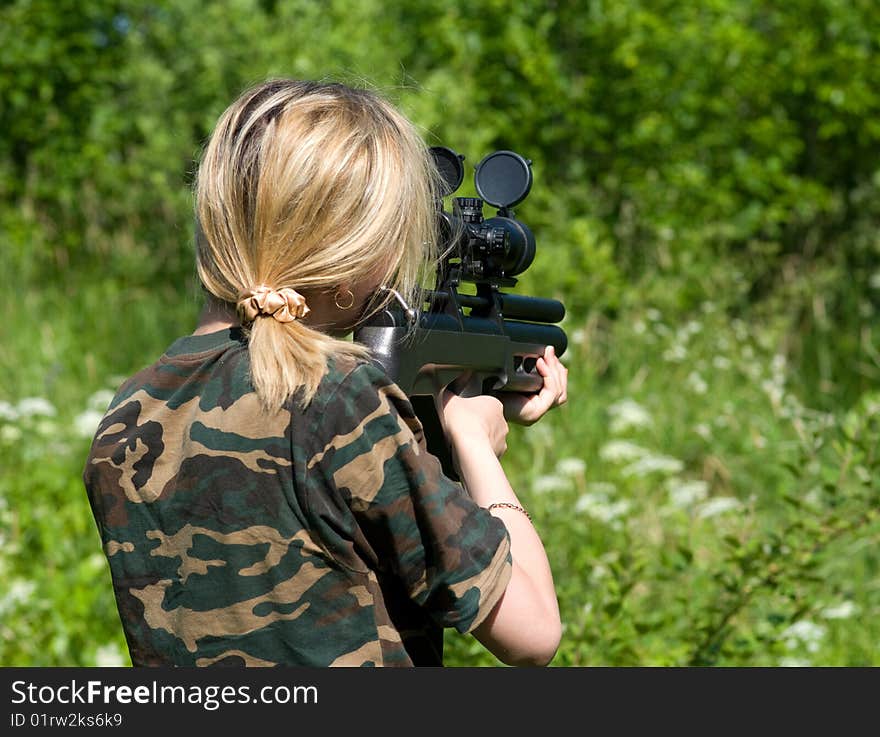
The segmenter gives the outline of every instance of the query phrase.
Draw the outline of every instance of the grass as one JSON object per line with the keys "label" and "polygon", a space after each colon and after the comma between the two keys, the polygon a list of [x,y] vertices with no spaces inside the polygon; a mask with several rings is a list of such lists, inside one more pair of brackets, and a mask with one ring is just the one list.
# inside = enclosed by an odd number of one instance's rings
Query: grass
{"label": "grass", "polygon": [[[642,303],[623,309],[613,322],[596,314],[571,316],[565,325],[571,344],[565,358],[570,370],[570,402],[531,428],[513,428],[505,464],[513,483],[535,519],[553,566],[566,631],[554,665],[877,665],[880,661],[880,602],[877,446],[880,396],[868,393],[858,404],[831,412],[815,410],[784,347],[789,344],[785,320],[731,320],[721,306],[707,302],[691,314],[669,315]],[[102,278],[50,290],[2,296],[6,315],[0,371],[0,581],[0,664],[11,666],[125,664],[129,662],[99,542],[80,477],[92,432],[111,392],[122,378],[154,359],[174,338],[192,328],[198,308],[196,296],[151,292]],[[451,665],[494,665],[497,661],[469,637],[447,634],[447,662]]]}

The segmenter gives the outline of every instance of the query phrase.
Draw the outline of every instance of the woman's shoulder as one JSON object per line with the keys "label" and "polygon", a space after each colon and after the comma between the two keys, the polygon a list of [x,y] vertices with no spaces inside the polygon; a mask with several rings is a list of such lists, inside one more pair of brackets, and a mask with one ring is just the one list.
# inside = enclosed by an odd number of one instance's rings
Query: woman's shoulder
{"label": "woman's shoulder", "polygon": [[367,359],[349,356],[333,357],[328,362],[328,369],[308,410],[310,414],[319,418],[322,424],[329,425],[343,418],[344,425],[380,413],[410,414],[409,399],[379,365]]}
{"label": "woman's shoulder", "polygon": [[355,356],[339,356],[331,358],[328,362],[328,370],[320,387],[319,391],[329,397],[336,394],[369,393],[394,393],[405,396],[380,365],[373,361]]}

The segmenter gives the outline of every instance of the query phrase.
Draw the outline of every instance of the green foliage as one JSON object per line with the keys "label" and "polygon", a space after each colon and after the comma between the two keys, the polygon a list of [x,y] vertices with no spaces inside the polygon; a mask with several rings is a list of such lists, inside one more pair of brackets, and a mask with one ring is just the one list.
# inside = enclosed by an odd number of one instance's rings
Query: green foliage
{"label": "green foliage", "polygon": [[[23,665],[110,662],[124,651],[106,572],[80,480],[90,420],[107,391],[191,327],[200,304],[191,259],[193,164],[219,113],[244,86],[273,75],[331,79],[374,86],[397,102],[423,129],[427,141],[455,147],[471,166],[496,148],[515,149],[532,160],[536,183],[517,213],[536,231],[539,255],[516,291],[563,298],[569,310],[571,405],[533,428],[513,434],[507,469],[532,508],[554,564],[567,633],[556,664],[876,664],[878,595],[876,450],[880,233],[880,6],[867,0],[809,0],[786,4],[759,0],[519,2],[247,0],[134,2],[130,0],[13,0],[0,6],[0,259],[6,282],[0,305],[9,317],[0,328],[0,580],[0,662]],[[450,663],[495,662],[469,639],[449,636]],[[33,413],[29,396],[47,400],[55,414]]]}
{"label": "green foliage", "polygon": [[[873,392],[844,414],[818,412],[803,404],[792,390],[794,373],[776,350],[781,335],[777,329],[748,330],[744,323],[729,320],[708,301],[699,312],[676,324],[652,307],[627,315],[613,326],[593,317],[574,330],[569,366],[580,366],[568,406],[546,427],[537,426],[515,433],[509,446],[524,449],[506,460],[508,471],[544,539],[555,575],[566,632],[555,665],[761,665],[874,665],[880,629],[871,617],[879,607],[877,542],[880,538],[880,394]],[[451,634],[446,640],[455,662],[494,664],[494,659]]]}

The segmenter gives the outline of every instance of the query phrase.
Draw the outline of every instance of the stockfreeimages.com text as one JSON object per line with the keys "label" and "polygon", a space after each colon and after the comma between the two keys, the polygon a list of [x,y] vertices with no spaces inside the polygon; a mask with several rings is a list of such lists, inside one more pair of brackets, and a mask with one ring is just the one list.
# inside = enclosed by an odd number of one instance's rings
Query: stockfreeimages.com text
{"label": "stockfreeimages.com text", "polygon": [[315,685],[303,686],[268,685],[252,689],[250,685],[227,686],[179,685],[161,685],[155,682],[133,686],[106,684],[99,680],[90,680],[83,683],[73,678],[68,685],[39,685],[23,680],[14,681],[11,685],[13,694],[11,704],[51,705],[101,704],[105,706],[139,704],[196,704],[211,712],[224,704],[318,704],[318,691]]}

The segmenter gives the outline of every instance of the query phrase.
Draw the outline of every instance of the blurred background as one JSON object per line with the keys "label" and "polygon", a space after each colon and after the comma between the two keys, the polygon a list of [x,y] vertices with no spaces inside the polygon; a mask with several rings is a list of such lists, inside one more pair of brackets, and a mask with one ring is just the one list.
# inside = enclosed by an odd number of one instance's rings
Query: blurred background
{"label": "blurred background", "polygon": [[[880,665],[880,328],[880,6],[872,0],[567,0],[473,1],[159,0],[11,0],[0,4],[0,383],[0,665],[128,665],[107,569],[80,477],[96,424],[122,378],[154,360],[174,338],[192,330],[200,305],[193,267],[191,190],[195,160],[220,112],[248,85],[272,76],[335,80],[373,87],[394,101],[420,126],[429,145],[447,145],[467,156],[468,174],[459,195],[473,194],[472,166],[495,149],[512,149],[533,160],[533,192],[516,212],[537,234],[537,257],[515,291],[562,299],[568,308],[570,403],[531,428],[513,430],[505,465],[548,547],[566,629],[554,665]],[[452,634],[446,639],[449,665],[495,665],[473,639]]]}

